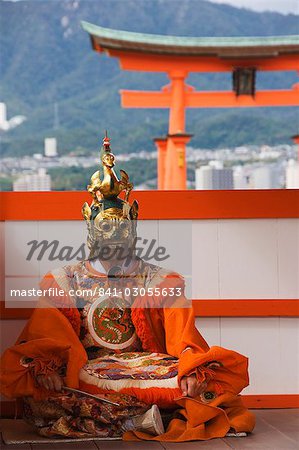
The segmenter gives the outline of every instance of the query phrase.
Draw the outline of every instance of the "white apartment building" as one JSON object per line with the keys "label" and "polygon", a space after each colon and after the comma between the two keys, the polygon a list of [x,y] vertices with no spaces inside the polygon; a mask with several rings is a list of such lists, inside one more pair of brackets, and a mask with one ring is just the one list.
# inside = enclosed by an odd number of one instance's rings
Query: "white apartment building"
{"label": "white apartment building", "polygon": [[204,189],[208,190],[219,189],[234,189],[233,170],[229,168],[221,168],[216,167],[212,164],[213,165],[203,166],[196,169],[196,189],[200,190]]}
{"label": "white apartment building", "polygon": [[289,189],[299,189],[299,162],[298,162],[293,159],[292,159],[288,161],[288,164],[286,168],[286,188]]}
{"label": "white apartment building", "polygon": [[57,142],[56,138],[52,138],[45,138],[44,141],[44,152],[46,157],[56,157],[57,155]]}
{"label": "white apartment building", "polygon": [[13,191],[51,191],[51,179],[50,175],[46,173],[45,169],[39,169],[37,174],[27,174],[22,176],[16,180],[13,184]]}

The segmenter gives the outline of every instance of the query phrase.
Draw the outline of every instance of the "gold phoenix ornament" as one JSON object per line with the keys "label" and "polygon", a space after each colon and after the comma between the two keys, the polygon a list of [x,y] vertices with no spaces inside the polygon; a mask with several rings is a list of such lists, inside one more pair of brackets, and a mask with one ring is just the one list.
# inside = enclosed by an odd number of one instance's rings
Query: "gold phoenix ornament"
{"label": "gold phoenix ornament", "polygon": [[[138,217],[138,204],[136,200],[133,201],[132,206],[129,202],[129,196],[133,186],[129,179],[128,175],[124,170],[120,170],[121,178],[119,180],[113,168],[115,165],[115,157],[111,151],[109,139],[106,132],[103,142],[101,162],[103,173],[103,179],[101,179],[101,173],[99,169],[91,176],[90,184],[86,187],[93,199],[90,207],[86,201],[82,209],[82,214],[87,224],[88,230],[88,236],[87,243],[90,250],[89,259],[98,257],[99,249],[104,245],[114,247],[125,244],[127,246],[132,244],[136,236],[136,221]],[[118,197],[122,191],[126,192],[124,200]]]}

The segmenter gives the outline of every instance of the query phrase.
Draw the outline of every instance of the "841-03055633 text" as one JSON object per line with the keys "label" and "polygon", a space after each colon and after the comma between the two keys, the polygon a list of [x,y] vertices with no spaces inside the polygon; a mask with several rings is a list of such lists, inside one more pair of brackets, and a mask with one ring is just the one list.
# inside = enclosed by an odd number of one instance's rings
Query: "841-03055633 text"
{"label": "841-03055633 text", "polygon": [[163,287],[165,288],[157,287],[152,288],[150,287],[146,288],[142,287],[125,287],[121,288],[113,287],[114,288],[108,287],[109,288],[98,287],[91,289],[70,289],[67,291],[54,287],[47,289],[39,289],[35,288],[27,289],[10,289],[10,296],[15,298],[20,297],[40,297],[45,296],[54,297],[62,297],[66,295],[80,297],[93,297],[97,296],[114,297],[124,296],[129,297],[179,297],[183,295],[183,289],[180,287]]}

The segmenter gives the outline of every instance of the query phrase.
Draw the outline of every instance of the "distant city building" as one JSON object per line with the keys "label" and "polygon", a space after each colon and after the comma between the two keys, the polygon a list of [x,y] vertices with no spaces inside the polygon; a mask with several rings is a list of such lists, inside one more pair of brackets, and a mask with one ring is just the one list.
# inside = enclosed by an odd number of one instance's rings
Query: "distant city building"
{"label": "distant city building", "polygon": [[212,160],[209,162],[209,166],[216,169],[223,169],[223,161],[219,160]]}
{"label": "distant city building", "polygon": [[36,160],[42,160],[43,159],[43,155],[40,153],[35,153],[34,155],[33,153],[33,158]]}
{"label": "distant city building", "polygon": [[281,187],[280,178],[280,173],[278,168],[268,165],[269,166],[264,166],[256,168],[252,171],[251,180],[251,189],[276,189]]}
{"label": "distant city building", "polygon": [[51,179],[50,175],[46,174],[45,169],[39,169],[37,174],[32,174],[24,175],[17,179],[13,184],[13,191],[51,191]]}
{"label": "distant city building", "polygon": [[57,155],[57,142],[56,138],[45,138],[44,141],[44,148],[45,156],[48,157],[56,157]]}
{"label": "distant city building", "polygon": [[200,190],[205,189],[213,189],[212,184],[212,171],[213,171],[212,167],[208,166],[203,166],[201,167],[196,169],[195,180],[196,189]]}
{"label": "distant city building", "polygon": [[201,168],[196,169],[196,189],[220,189],[218,190],[225,189],[234,189],[233,170],[229,168],[215,168],[216,165],[213,160],[212,165],[205,166],[199,167]]}
{"label": "distant city building", "polygon": [[296,161],[292,159],[290,161],[289,159],[286,169],[286,188],[289,189],[299,189],[299,162]]}
{"label": "distant city building", "polygon": [[223,190],[224,189],[234,189],[233,176],[233,170],[230,168],[225,168],[221,169],[213,169],[212,176],[213,189]]}
{"label": "distant city building", "polygon": [[242,166],[238,166],[233,169],[233,177],[234,189],[248,189],[248,178],[244,169]]}
{"label": "distant city building", "polygon": [[280,154],[279,149],[275,150],[271,147],[266,145],[264,145],[260,148],[259,159],[262,160],[269,160],[274,159],[274,160],[278,158]]}

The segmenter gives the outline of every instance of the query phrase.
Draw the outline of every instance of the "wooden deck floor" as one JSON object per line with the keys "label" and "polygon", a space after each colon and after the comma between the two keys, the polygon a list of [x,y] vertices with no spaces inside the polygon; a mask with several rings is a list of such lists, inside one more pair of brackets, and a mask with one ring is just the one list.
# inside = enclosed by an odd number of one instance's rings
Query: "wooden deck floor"
{"label": "wooden deck floor", "polygon": [[299,409],[285,409],[283,410],[258,410],[254,411],[257,419],[257,424],[253,434],[245,438],[232,438],[216,439],[208,441],[200,441],[184,443],[133,442],[113,441],[100,441],[76,442],[66,443],[58,442],[54,444],[20,444],[6,445],[2,442],[1,449],[12,450],[164,450],[198,450],[202,449],[221,450],[235,449],[244,450],[250,449],[257,450],[278,450],[299,449]]}

